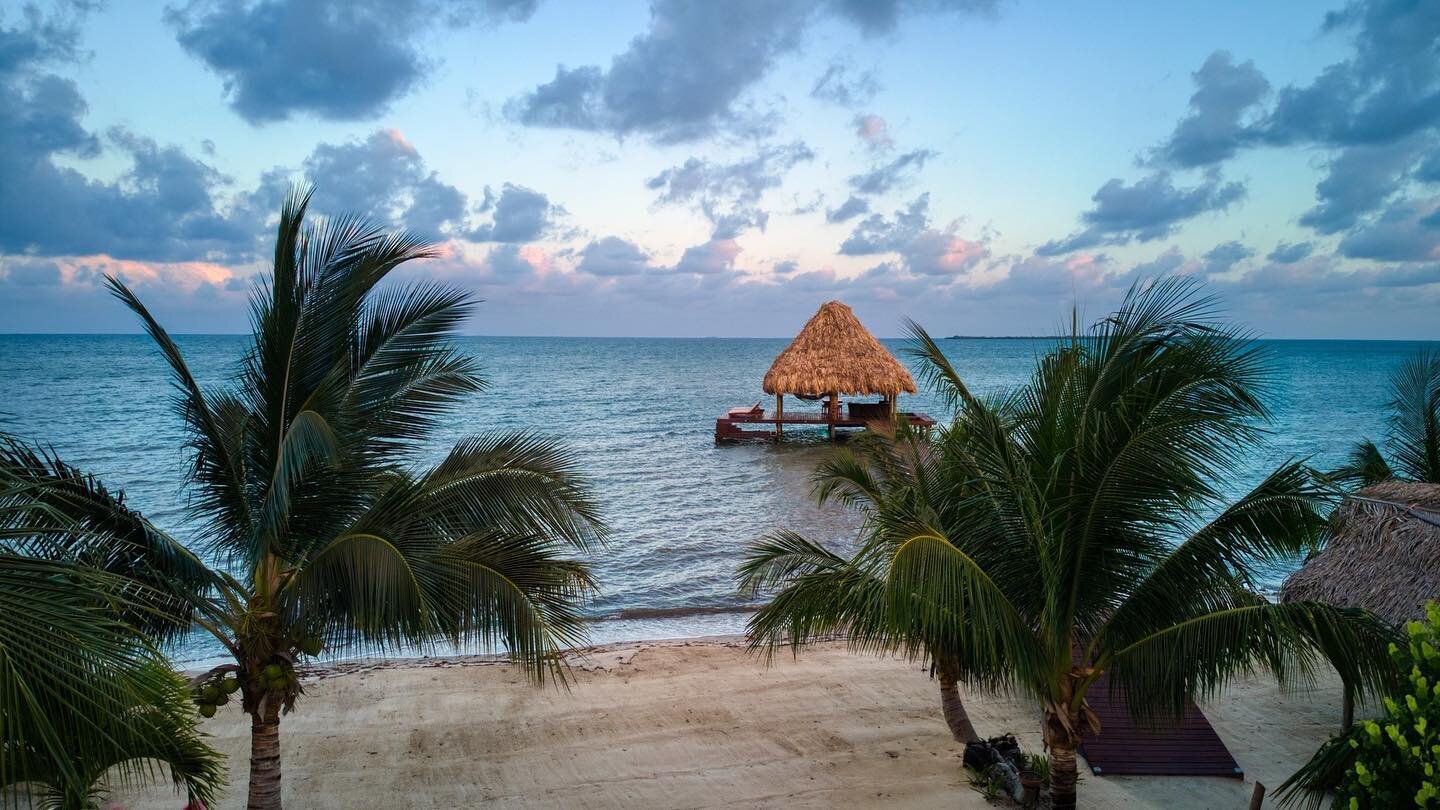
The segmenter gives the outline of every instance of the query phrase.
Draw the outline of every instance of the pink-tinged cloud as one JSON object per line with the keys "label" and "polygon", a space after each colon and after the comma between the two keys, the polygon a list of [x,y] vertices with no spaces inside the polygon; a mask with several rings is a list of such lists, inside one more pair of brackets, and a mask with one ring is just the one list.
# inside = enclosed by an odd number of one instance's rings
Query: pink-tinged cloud
{"label": "pink-tinged cloud", "polygon": [[713,239],[706,243],[689,248],[684,253],[674,269],[681,273],[716,274],[735,269],[734,263],[742,249],[734,238],[728,239]]}
{"label": "pink-tinged cloud", "polygon": [[118,259],[102,254],[86,257],[68,257],[55,259],[63,284],[90,286],[96,285],[103,274],[116,276],[129,285],[141,288],[148,286],[162,286],[168,291],[190,294],[204,287],[222,288],[232,281],[242,277],[231,268],[210,262],[178,262],[174,263],[152,262]]}
{"label": "pink-tinged cloud", "polygon": [[551,255],[537,245],[531,244],[520,247],[518,251],[519,258],[531,266],[538,276],[546,276],[561,272]]}
{"label": "pink-tinged cloud", "polygon": [[418,151],[398,129],[390,128],[379,130],[381,134],[397,147],[401,151],[414,155],[418,155]]}
{"label": "pink-tinged cloud", "polygon": [[968,240],[953,234],[936,231],[928,231],[918,235],[905,251],[908,268],[915,274],[938,276],[956,276],[965,272],[990,255],[989,247],[984,242]]}
{"label": "pink-tinged cloud", "polygon": [[880,150],[890,148],[894,143],[889,133],[887,123],[883,117],[873,114],[865,114],[855,117],[856,135],[872,149]]}

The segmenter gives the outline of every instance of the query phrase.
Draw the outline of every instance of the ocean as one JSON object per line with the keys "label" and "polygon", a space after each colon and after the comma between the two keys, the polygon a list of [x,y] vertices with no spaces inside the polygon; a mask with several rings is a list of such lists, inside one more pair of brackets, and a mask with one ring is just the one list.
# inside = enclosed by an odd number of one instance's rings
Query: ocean
{"label": "ocean", "polygon": [[[459,409],[428,452],[438,457],[458,437],[492,430],[537,430],[568,442],[594,486],[613,533],[613,543],[591,561],[602,589],[590,608],[595,642],[682,637],[740,632],[748,615],[731,579],[745,545],[776,529],[790,528],[846,549],[853,546],[857,519],[841,508],[814,506],[808,477],[828,449],[821,433],[788,429],[785,445],[714,445],[714,420],[729,408],[761,401],[760,379],[786,339],[626,339],[470,337],[460,344],[480,360],[490,387]],[[136,335],[0,335],[0,428],[51,445],[65,460],[99,476],[161,527],[182,539],[187,538],[182,439],[162,361],[147,337]],[[1368,341],[1265,341],[1276,366],[1269,401],[1275,416],[1272,441],[1232,485],[1239,492],[1286,456],[1310,457],[1320,467],[1338,463],[1354,440],[1383,433],[1387,377],[1399,361],[1426,343]],[[950,339],[942,345],[973,390],[985,392],[1021,383],[1050,341],[1034,339]],[[201,384],[222,384],[243,350],[246,337],[193,335],[177,338]],[[181,663],[211,660],[219,653],[214,644],[197,638],[173,652]],[[944,416],[940,403],[926,392],[901,399],[902,408]],[[787,398],[787,410],[816,407]],[[898,355],[906,342],[888,340]]]}

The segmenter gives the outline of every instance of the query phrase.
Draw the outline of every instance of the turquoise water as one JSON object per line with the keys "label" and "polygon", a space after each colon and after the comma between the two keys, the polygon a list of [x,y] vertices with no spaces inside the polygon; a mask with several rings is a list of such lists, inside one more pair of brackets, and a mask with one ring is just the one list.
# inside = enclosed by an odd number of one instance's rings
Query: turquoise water
{"label": "turquoise water", "polygon": [[[728,408],[761,400],[760,379],[786,340],[507,338],[464,338],[461,345],[481,360],[491,387],[458,410],[432,449],[437,457],[456,437],[496,429],[535,429],[568,440],[595,486],[614,531],[613,545],[593,561],[603,591],[591,607],[596,641],[688,636],[739,631],[746,617],[731,580],[743,546],[777,527],[792,528],[843,547],[853,542],[854,517],[836,508],[819,509],[810,502],[808,475],[827,447],[817,434],[789,444],[715,447],[714,419]],[[169,409],[170,391],[162,362],[144,336],[0,336],[0,419],[9,431],[48,442],[67,460],[99,475],[163,528],[186,538],[180,424]],[[1234,485],[1239,490],[1259,477],[1266,466],[1288,456],[1313,456],[1320,466],[1337,462],[1355,438],[1381,433],[1386,378],[1397,362],[1423,344],[1398,342],[1268,341],[1276,366],[1270,402],[1276,416],[1273,444]],[[1021,339],[945,340],[945,349],[972,387],[982,392],[1022,382],[1045,341]],[[202,384],[222,383],[245,345],[239,336],[184,336],[179,341]],[[904,408],[940,414],[937,405],[925,393],[902,400]],[[216,651],[198,642],[177,652],[181,660],[209,659]],[[898,353],[904,341],[886,341]]]}

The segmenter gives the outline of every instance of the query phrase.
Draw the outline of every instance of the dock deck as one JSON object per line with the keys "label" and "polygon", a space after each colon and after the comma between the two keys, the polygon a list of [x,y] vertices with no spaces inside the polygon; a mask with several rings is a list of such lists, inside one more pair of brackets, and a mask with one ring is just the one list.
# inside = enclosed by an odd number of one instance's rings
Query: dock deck
{"label": "dock deck", "polygon": [[[734,441],[776,441],[784,425],[820,427],[851,428],[864,428],[876,418],[853,417],[847,414],[832,419],[824,413],[808,412],[778,414],[774,411],[761,411],[734,409],[725,416],[716,419],[715,438],[717,442]],[[934,427],[936,421],[927,414],[918,412],[901,412],[896,415],[906,420],[912,426],[928,429]],[[741,425],[768,426],[768,429],[744,429]]]}

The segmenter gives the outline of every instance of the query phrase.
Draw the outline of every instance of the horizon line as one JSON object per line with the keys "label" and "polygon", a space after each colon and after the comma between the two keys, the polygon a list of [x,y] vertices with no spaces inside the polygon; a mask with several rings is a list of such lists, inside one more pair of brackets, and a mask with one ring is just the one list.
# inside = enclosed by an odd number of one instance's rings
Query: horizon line
{"label": "horizon line", "polygon": [[[640,335],[486,334],[474,333],[457,335],[461,338],[612,340],[791,340],[795,335],[743,336],[695,335]],[[1304,337],[1250,336],[1253,340],[1284,342],[1356,342],[1397,343],[1440,343],[1440,338]],[[128,332],[0,332],[0,338],[25,337],[148,337],[144,331]],[[956,335],[934,336],[935,340],[1041,340],[1064,339],[1069,335],[1046,334],[1038,335]],[[169,332],[173,337],[239,337],[254,334],[247,331],[229,332]],[[909,340],[909,336],[876,336],[881,340]]]}

